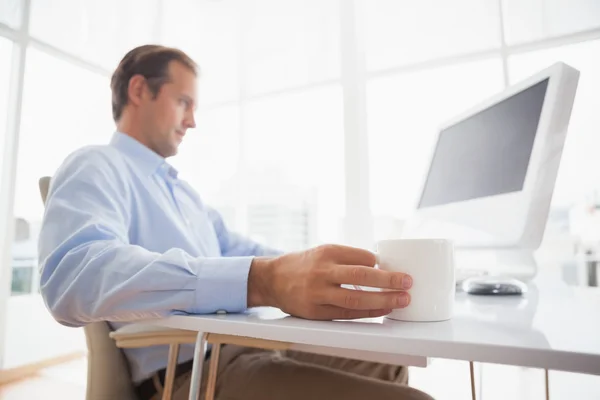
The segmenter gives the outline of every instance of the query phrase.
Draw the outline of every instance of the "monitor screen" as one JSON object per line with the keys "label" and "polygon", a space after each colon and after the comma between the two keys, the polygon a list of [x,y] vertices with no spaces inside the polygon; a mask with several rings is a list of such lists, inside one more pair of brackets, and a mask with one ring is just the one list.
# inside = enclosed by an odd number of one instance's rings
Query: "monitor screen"
{"label": "monitor screen", "polygon": [[548,77],[546,79],[521,91],[506,99],[441,131],[437,143],[418,207],[422,208],[436,206],[478,198],[508,193],[522,190],[548,84]]}

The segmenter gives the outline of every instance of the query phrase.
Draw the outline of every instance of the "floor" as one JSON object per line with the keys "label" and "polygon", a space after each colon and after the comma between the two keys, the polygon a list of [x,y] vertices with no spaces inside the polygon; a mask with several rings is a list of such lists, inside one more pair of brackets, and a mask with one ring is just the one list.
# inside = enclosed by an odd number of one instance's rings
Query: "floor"
{"label": "floor", "polygon": [[65,400],[84,400],[86,389],[87,360],[84,358],[42,370],[35,376],[0,387],[0,400],[58,399]]}
{"label": "floor", "polygon": [[[46,399],[85,400],[86,358],[81,359],[43,370],[33,377],[4,386],[0,386],[0,400]],[[477,400],[545,400],[544,374],[542,370],[489,364],[475,364]],[[411,368],[410,377],[410,384],[429,393],[437,400],[471,399],[470,376],[469,363],[461,361],[434,359],[428,368]],[[600,376],[594,376],[556,372],[550,371],[550,400],[600,400]]]}
{"label": "floor", "polygon": [[[545,370],[494,364],[474,363],[477,400],[545,400]],[[437,400],[471,399],[470,375],[469,363],[465,361],[433,359],[427,368],[412,368],[409,377],[411,386],[424,390]],[[590,375],[553,371],[549,371],[550,400],[600,400],[600,375]]]}

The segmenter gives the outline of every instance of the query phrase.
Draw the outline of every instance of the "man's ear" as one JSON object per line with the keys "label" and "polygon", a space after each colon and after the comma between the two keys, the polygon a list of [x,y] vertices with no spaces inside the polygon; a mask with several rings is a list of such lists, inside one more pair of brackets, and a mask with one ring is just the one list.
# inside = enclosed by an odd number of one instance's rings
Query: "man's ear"
{"label": "man's ear", "polygon": [[131,77],[129,81],[128,88],[128,98],[131,103],[138,106],[141,102],[144,96],[146,88],[146,82],[145,78],[141,75],[138,74]]}

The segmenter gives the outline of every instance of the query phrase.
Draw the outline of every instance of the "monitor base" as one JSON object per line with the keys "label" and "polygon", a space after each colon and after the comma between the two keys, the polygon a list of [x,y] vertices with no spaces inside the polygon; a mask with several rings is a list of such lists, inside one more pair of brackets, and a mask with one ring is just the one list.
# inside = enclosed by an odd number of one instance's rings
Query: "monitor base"
{"label": "monitor base", "polygon": [[527,282],[534,278],[537,274],[538,266],[533,253],[532,249],[504,248],[466,249],[457,248],[455,251],[456,281],[458,285],[467,278],[477,276],[500,276],[512,278]]}

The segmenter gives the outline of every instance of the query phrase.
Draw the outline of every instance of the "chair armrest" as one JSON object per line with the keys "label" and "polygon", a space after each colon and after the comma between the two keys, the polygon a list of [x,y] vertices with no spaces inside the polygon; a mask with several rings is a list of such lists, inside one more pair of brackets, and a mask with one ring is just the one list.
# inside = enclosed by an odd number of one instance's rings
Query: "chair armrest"
{"label": "chair armrest", "polygon": [[109,336],[116,342],[116,346],[120,348],[136,348],[160,345],[183,344],[190,344],[195,343],[198,332],[179,329],[174,329],[139,323],[134,323],[125,326],[117,330],[110,333]]}

